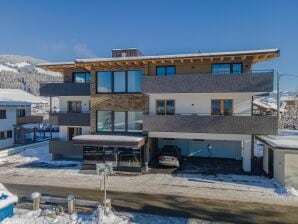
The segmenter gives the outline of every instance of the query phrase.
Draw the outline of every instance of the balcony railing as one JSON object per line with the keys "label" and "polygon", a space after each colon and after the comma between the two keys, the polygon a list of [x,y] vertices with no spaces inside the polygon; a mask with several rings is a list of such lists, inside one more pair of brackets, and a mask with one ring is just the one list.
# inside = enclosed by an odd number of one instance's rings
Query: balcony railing
{"label": "balcony railing", "polygon": [[273,70],[267,71],[251,71],[241,74],[178,74],[171,76],[143,76],[142,81],[142,91],[145,93],[218,93],[241,92],[271,92],[273,89]]}
{"label": "balcony railing", "polygon": [[81,126],[90,126],[90,112],[75,113],[73,112],[53,112],[55,113],[50,113],[49,118],[49,123],[52,125],[62,125]]}
{"label": "balcony railing", "polygon": [[17,124],[35,123],[41,123],[43,120],[43,116],[32,115],[34,116],[21,117],[17,117]]}
{"label": "balcony railing", "polygon": [[173,115],[143,115],[143,130],[147,132],[173,132],[196,133],[206,133],[229,134],[276,134],[278,121],[276,116],[260,116],[234,115],[218,115],[184,114],[177,114]]}
{"label": "balcony railing", "polygon": [[40,83],[40,95],[49,97],[50,96],[89,96],[90,94],[90,83],[82,83],[64,82],[52,82],[48,83]]}

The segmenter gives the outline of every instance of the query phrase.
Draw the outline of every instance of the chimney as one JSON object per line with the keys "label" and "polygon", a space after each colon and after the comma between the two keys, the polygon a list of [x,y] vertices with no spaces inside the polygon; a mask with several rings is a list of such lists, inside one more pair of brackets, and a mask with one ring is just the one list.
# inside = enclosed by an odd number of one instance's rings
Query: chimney
{"label": "chimney", "polygon": [[115,57],[130,57],[143,56],[143,54],[136,48],[129,48],[127,49],[112,49],[112,55],[113,59]]}

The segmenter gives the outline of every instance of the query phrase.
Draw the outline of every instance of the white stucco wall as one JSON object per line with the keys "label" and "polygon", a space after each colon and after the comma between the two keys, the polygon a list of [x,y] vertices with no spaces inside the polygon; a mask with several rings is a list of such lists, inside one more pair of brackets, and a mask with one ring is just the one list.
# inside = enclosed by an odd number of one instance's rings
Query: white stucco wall
{"label": "white stucco wall", "polygon": [[[162,139],[158,139],[158,147],[160,148],[165,145],[174,145],[178,146],[181,150],[182,155],[187,156],[211,157],[222,158],[230,158],[239,160],[242,158],[241,155],[241,150],[242,150],[240,141],[230,141],[220,140],[222,141],[214,140],[205,140],[203,141],[199,140],[177,139],[166,139],[160,138]],[[211,149],[209,150],[207,146],[210,145]]]}
{"label": "white stucco wall", "polygon": [[285,166],[284,164],[285,169],[284,176],[284,181],[286,186],[290,186],[296,188],[294,189],[298,189],[298,151],[294,151],[293,150],[289,151],[285,151],[284,154],[284,160]]}
{"label": "white stucco wall", "polygon": [[[68,140],[68,135],[67,130],[68,132],[68,127],[79,127],[77,126],[59,126],[59,139],[64,140]],[[88,126],[81,126],[82,130],[82,134],[84,135],[86,134],[90,134],[90,127]]]}
{"label": "white stucco wall", "polygon": [[274,166],[273,171],[274,169],[273,174],[275,180],[276,180],[283,185],[285,185],[285,177],[284,173],[285,171],[285,167],[284,152],[280,151],[274,150],[273,161],[274,159],[273,166]]}
{"label": "white stucco wall", "polygon": [[172,94],[149,94],[149,114],[155,114],[156,108],[156,100],[161,99],[171,99],[175,100],[175,111],[177,114],[182,113],[190,113],[207,114],[211,114],[211,99],[234,99],[234,113],[241,115],[251,115],[251,103],[252,97],[256,93],[182,93],[176,94],[170,93]]}
{"label": "white stucco wall", "polygon": [[88,96],[60,96],[59,99],[59,108],[61,112],[66,112],[67,110],[67,102],[70,101],[81,101],[82,103],[82,112],[89,112],[89,105],[90,97]]}
{"label": "white stucco wall", "polygon": [[[17,124],[16,123],[16,107],[0,107],[0,109],[5,109],[6,111],[6,119],[0,119],[0,131],[5,131],[10,130],[13,132],[13,136],[14,134],[13,129],[14,131],[13,125]],[[12,138],[0,140],[0,148],[5,148],[13,145],[14,143],[14,137]]]}

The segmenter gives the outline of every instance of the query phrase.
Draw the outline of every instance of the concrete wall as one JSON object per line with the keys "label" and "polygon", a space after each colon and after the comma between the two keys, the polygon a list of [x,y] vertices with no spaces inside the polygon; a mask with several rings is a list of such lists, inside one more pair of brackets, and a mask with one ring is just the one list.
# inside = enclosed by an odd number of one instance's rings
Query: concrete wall
{"label": "concrete wall", "polygon": [[[13,132],[13,136],[14,135],[14,131],[13,125],[17,124],[16,123],[16,107],[1,107],[0,109],[5,109],[6,111],[6,119],[0,119],[0,131],[6,131],[10,130]],[[5,148],[13,145],[14,143],[14,136],[12,138],[0,140],[0,148]]]}
{"label": "concrete wall", "polygon": [[156,114],[156,100],[161,99],[170,99],[175,100],[175,113],[179,114],[180,113],[191,113],[206,114],[211,115],[211,99],[234,99],[234,113],[245,115],[251,115],[251,103],[252,97],[255,93],[200,93],[188,93],[190,94],[184,93],[186,94],[149,94],[150,98],[149,99],[149,114]]}
{"label": "concrete wall", "polygon": [[284,168],[285,166],[285,171],[284,175],[285,183],[286,186],[291,186],[295,188],[296,189],[298,189],[298,152],[296,151],[286,151],[285,154],[284,161],[285,163]]}

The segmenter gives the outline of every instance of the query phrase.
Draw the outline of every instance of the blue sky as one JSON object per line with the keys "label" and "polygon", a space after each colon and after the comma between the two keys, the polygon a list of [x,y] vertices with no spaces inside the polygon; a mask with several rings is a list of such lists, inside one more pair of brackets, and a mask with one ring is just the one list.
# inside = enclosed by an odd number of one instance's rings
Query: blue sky
{"label": "blue sky", "polygon": [[[122,48],[137,47],[146,55],[184,53],[222,51],[271,48],[281,48],[281,57],[275,60],[257,65],[255,69],[275,69],[285,73],[298,75],[297,65],[298,61],[298,1],[252,0],[248,1],[224,0],[187,0],[152,0],[148,1],[142,0],[95,1],[91,0],[0,0],[0,54],[12,54],[27,55],[52,61],[67,61],[75,58],[102,57],[110,57],[112,48]],[[283,76],[281,83],[282,89],[293,90],[298,90],[298,78]]]}

